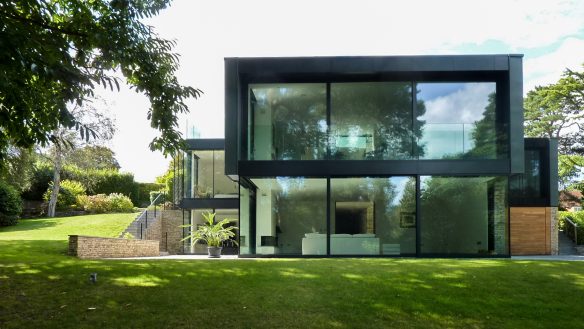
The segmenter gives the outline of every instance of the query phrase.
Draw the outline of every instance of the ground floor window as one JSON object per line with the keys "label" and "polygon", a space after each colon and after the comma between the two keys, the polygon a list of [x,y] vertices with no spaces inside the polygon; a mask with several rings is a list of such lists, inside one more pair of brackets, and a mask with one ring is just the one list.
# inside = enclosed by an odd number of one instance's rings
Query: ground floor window
{"label": "ground floor window", "polygon": [[252,178],[249,184],[240,186],[240,255],[289,255],[293,256],[330,255],[404,256],[427,255],[508,255],[508,218],[507,195],[508,186],[506,177],[472,177],[397,176],[391,177],[304,178],[300,177]]}

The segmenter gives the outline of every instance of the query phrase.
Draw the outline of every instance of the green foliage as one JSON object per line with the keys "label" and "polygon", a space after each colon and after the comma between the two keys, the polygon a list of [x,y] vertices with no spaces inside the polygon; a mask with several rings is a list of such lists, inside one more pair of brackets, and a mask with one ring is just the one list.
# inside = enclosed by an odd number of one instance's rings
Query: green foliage
{"label": "green foliage", "polygon": [[22,210],[22,202],[19,195],[18,191],[14,188],[8,184],[0,180],[0,226],[7,226],[16,225],[18,221],[20,214]]}
{"label": "green foliage", "polygon": [[43,196],[50,184],[53,178],[53,171],[52,167],[49,163],[45,162],[37,161],[33,166],[32,170],[32,174],[30,183],[30,187],[22,193],[22,197],[27,200],[43,200]]}
{"label": "green foliage", "polygon": [[[153,204],[158,205],[163,203],[166,201],[167,197],[166,191],[162,190],[163,191],[151,191],[150,194],[150,204]],[[164,194],[164,196],[158,196],[162,194]]]}
{"label": "green foliage", "polygon": [[[228,241],[237,244],[236,240],[231,240],[236,236],[234,231],[238,228],[234,226],[226,227],[224,226],[236,220],[227,218],[215,223],[214,217],[215,218],[216,214],[208,212],[203,214],[204,221],[206,222],[195,230],[190,232],[190,234],[180,241],[184,241],[190,239],[192,247],[199,242],[204,242],[210,247],[221,247],[224,241]],[[184,225],[180,227],[187,227],[192,229],[191,225]]]}
{"label": "green foliage", "polygon": [[137,204],[140,206],[144,207],[148,206],[151,202],[153,200],[151,196],[152,192],[159,193],[158,191],[164,189],[164,184],[154,183],[137,183],[138,189],[138,198],[139,202]]}
{"label": "green foliage", "polygon": [[31,183],[34,170],[34,162],[36,155],[32,149],[21,148],[10,146],[8,149],[8,155],[6,160],[4,163],[0,163],[0,178],[20,192],[26,191],[31,187]]}
{"label": "green foliage", "polygon": [[568,235],[573,238],[573,226],[566,222],[566,218],[569,218],[573,222],[578,225],[577,229],[578,233],[578,238],[577,245],[584,245],[584,211],[571,212],[567,211],[558,211],[558,221],[559,219],[558,225],[561,230],[567,231]]}
{"label": "green foliage", "polygon": [[126,196],[122,194],[116,193],[112,193],[108,195],[109,209],[110,212],[132,212],[134,207],[134,206],[131,200]]}
{"label": "green foliage", "polygon": [[[71,180],[62,180],[60,184],[59,192],[57,200],[57,205],[56,209],[61,211],[66,210],[70,210],[76,208],[77,204],[77,197],[81,195],[85,195],[86,191],[85,187],[79,182]],[[50,182],[48,187],[43,196],[43,200],[48,201],[51,195],[53,187],[53,182]]]}
{"label": "green foliage", "polygon": [[82,148],[76,149],[71,152],[65,157],[64,162],[83,170],[94,169],[107,169],[120,170],[120,165],[115,157],[115,153],[108,147],[96,145],[89,146],[86,146]]}
{"label": "green foliage", "polygon": [[[70,210],[76,208],[77,204],[77,196],[85,194],[85,187],[79,182],[65,179],[61,181],[59,191],[59,195],[57,198],[57,210]],[[43,196],[43,200],[49,201],[51,197],[51,193],[53,190],[53,182],[50,182],[48,187]]]}
{"label": "green foliage", "polygon": [[2,76],[0,83],[0,131],[0,161],[4,160],[9,141],[19,147],[30,147],[38,143],[45,144],[56,141],[52,132],[60,126],[77,129],[82,136],[88,137],[92,132],[74,118],[69,109],[71,103],[81,104],[94,93],[93,89],[98,85],[112,89],[119,89],[119,81],[114,75],[116,70],[121,73],[135,91],[146,94],[151,104],[147,114],[153,128],[158,129],[161,134],[150,143],[151,150],[160,150],[169,155],[182,146],[180,133],[176,131],[178,114],[188,112],[186,100],[191,97],[198,97],[201,92],[191,87],[181,85],[175,76],[178,66],[178,55],[172,52],[175,42],[160,38],[142,19],[153,17],[169,5],[170,0],[107,1],[103,0],[88,1],[82,0],[17,0],[0,3],[0,69]]}
{"label": "green foliage", "polygon": [[117,193],[113,193],[108,195],[102,194],[92,195],[88,196],[84,195],[77,197],[77,203],[86,211],[92,213],[124,212],[132,212],[134,208],[132,202],[128,197]]}
{"label": "green foliage", "polygon": [[538,87],[528,93],[524,101],[525,113],[524,133],[527,137],[539,137],[558,138],[559,150],[559,179],[564,188],[572,184],[578,176],[579,171],[583,168],[584,142],[584,133],[580,128],[584,121],[584,73],[566,70],[561,79],[557,83]]}
{"label": "green foliage", "polygon": [[582,136],[580,131],[575,132],[571,131],[573,127],[577,128],[584,121],[584,73],[580,73],[566,70],[561,78],[557,83],[544,86],[539,86],[528,93],[524,101],[525,113],[525,135],[531,137],[551,137],[559,138],[560,153],[565,154],[569,154],[582,151]]}

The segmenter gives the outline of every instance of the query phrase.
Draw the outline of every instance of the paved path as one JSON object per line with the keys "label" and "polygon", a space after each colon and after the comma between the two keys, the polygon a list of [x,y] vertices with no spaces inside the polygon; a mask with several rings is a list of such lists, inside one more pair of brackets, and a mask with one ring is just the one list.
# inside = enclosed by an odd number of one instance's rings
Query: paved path
{"label": "paved path", "polygon": [[[115,259],[122,260],[256,260],[262,258],[239,258],[235,255],[224,255],[220,258],[210,258],[206,255],[166,255],[168,256],[150,257],[119,258]],[[584,261],[584,256],[578,255],[542,255],[538,256],[512,256],[510,260],[537,260],[560,261]],[[499,257],[497,260],[501,260]]]}

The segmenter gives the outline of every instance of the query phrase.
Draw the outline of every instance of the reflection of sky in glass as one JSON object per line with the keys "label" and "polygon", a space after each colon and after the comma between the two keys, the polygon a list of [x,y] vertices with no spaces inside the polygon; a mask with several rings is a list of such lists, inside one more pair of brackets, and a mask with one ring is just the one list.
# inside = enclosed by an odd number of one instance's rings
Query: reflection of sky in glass
{"label": "reflection of sky in glass", "polygon": [[421,83],[417,84],[418,100],[424,102],[426,110],[425,114],[419,118],[426,122],[422,127],[423,135],[419,143],[424,146],[424,159],[439,159],[451,155],[461,154],[469,151],[475,146],[472,137],[475,123],[484,118],[483,114],[489,103],[489,95],[496,91],[496,82],[481,82],[479,83]]}
{"label": "reflection of sky in glass", "polygon": [[471,124],[479,120],[483,117],[483,113],[488,103],[488,95],[496,91],[496,84],[489,82],[484,83],[420,83],[417,85],[418,95],[418,100],[424,102],[426,108],[426,112],[420,119],[424,120],[428,123],[454,123]]}

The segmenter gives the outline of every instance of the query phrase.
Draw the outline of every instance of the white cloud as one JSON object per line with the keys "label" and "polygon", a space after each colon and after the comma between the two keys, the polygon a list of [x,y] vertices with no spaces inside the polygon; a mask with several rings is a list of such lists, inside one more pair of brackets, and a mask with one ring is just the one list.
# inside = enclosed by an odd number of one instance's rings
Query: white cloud
{"label": "white cloud", "polygon": [[[439,96],[430,100],[425,100],[426,114],[420,118],[430,124],[443,123],[452,123],[471,124],[479,120],[483,117],[483,113],[488,103],[488,95],[495,91],[495,85],[491,83],[465,83],[463,87],[451,93]],[[424,88],[423,84],[420,88]]]}
{"label": "white cloud", "polygon": [[534,58],[526,58],[524,62],[524,94],[531,90],[536,86],[541,85],[545,85],[557,82],[566,68],[579,71],[582,71],[582,65],[584,62],[584,39],[580,38],[568,38],[562,42],[556,51]]}

